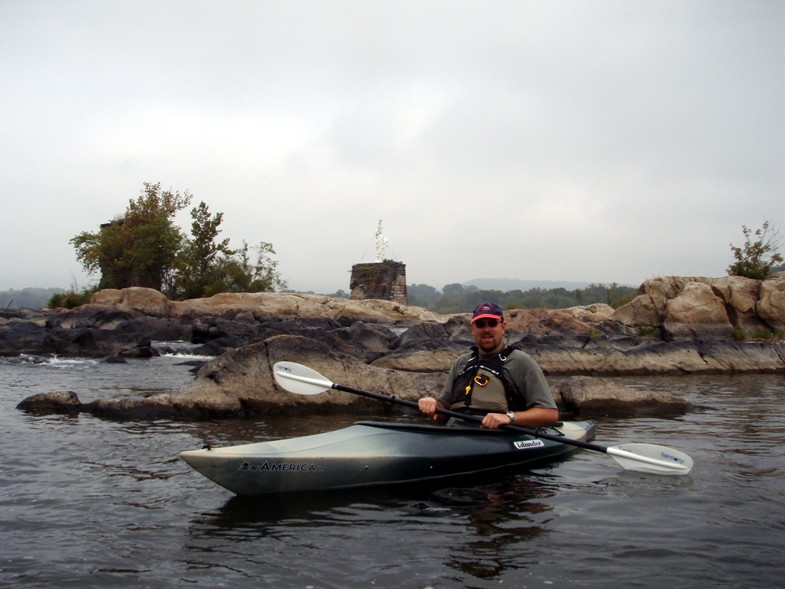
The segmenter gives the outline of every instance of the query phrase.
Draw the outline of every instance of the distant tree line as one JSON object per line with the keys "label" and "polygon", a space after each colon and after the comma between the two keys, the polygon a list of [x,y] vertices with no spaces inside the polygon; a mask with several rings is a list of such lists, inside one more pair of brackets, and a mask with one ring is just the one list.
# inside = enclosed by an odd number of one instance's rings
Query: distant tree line
{"label": "distant tree line", "polygon": [[22,289],[13,289],[6,291],[0,291],[0,308],[25,308],[38,309],[46,306],[50,298],[56,293],[62,290],[57,288],[43,288],[29,287]]}
{"label": "distant tree line", "polygon": [[[524,308],[565,308],[596,303],[604,303],[616,308],[630,301],[634,296],[637,288],[617,285],[592,284],[582,289],[569,290],[564,288],[499,291],[495,290],[482,290],[475,287],[457,283],[444,286],[442,291],[425,284],[414,284],[407,286],[409,304],[425,308],[440,313],[466,313],[482,301],[494,301],[505,309]],[[779,252],[779,233],[767,220],[756,231],[742,225],[742,232],[745,237],[743,246],[730,246],[735,261],[728,268],[728,275],[763,280],[777,272],[785,271],[783,257]]]}
{"label": "distant tree line", "polygon": [[630,301],[634,296],[637,288],[617,285],[592,284],[582,289],[568,290],[564,288],[543,289],[535,288],[524,291],[518,290],[505,291],[480,289],[475,286],[466,286],[456,283],[445,285],[441,291],[426,284],[414,284],[407,286],[408,301],[410,305],[422,307],[438,313],[462,313],[470,311],[478,304],[485,301],[494,301],[504,309],[525,308],[565,308],[596,303],[604,303],[616,308]]}

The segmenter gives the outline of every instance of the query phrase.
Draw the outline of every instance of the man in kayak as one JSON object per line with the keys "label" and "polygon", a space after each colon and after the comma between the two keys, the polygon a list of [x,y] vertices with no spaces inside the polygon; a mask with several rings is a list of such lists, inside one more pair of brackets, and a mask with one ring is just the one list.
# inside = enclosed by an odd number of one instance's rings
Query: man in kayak
{"label": "man in kayak", "polygon": [[555,424],[559,418],[556,405],[542,370],[530,356],[520,350],[505,346],[504,337],[507,325],[501,308],[496,303],[486,302],[477,306],[473,311],[470,327],[476,343],[470,352],[459,357],[452,366],[449,377],[439,398],[428,397],[418,400],[419,411],[439,422],[446,422],[448,417],[437,413],[437,407],[475,415],[483,415],[482,427],[492,429],[511,424],[524,427],[535,428]]}

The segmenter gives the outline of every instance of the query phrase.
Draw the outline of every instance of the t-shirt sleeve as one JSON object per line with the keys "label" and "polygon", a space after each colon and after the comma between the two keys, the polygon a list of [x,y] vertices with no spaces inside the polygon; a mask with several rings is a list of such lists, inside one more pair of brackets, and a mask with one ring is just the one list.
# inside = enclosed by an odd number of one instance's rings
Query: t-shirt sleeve
{"label": "t-shirt sleeve", "polygon": [[538,364],[526,353],[518,351],[510,356],[505,366],[511,381],[519,394],[524,400],[525,410],[533,407],[550,408],[557,408],[556,404],[544,374]]}

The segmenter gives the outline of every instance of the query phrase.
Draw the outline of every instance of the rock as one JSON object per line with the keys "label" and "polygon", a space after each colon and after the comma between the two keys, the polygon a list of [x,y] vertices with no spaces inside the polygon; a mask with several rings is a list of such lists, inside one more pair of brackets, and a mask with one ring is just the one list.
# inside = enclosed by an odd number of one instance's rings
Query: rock
{"label": "rock", "polygon": [[[582,312],[580,308],[575,307],[571,309],[514,309],[505,312],[505,318],[508,323],[508,331],[511,337],[534,333],[540,335],[582,334],[587,335],[591,334],[593,326],[580,317]],[[587,311],[583,316],[585,317],[593,312]]]}
{"label": "rock", "polygon": [[674,277],[661,277],[644,282],[639,288],[633,300],[615,310],[609,319],[631,328],[636,328],[656,326],[661,326],[667,300],[676,296],[685,281]]}
{"label": "rock", "polygon": [[414,400],[440,390],[443,376],[402,372],[369,366],[357,358],[337,351],[309,338],[282,335],[269,338],[263,342],[229,352],[204,365],[198,372],[196,380],[184,386],[177,395],[185,399],[194,394],[212,396],[216,391],[239,399],[247,413],[276,413],[284,410],[293,411],[305,406],[331,409],[368,406],[379,402],[332,389],[311,398],[290,393],[277,386],[272,375],[272,367],[276,362],[284,360],[305,364],[336,383],[349,383],[354,387]]}
{"label": "rock", "polygon": [[91,298],[91,304],[124,307],[142,312],[147,315],[155,317],[165,317],[170,314],[171,304],[168,298],[160,292],[154,289],[139,287],[129,287],[121,290],[111,289],[102,290],[93,294]]}
{"label": "rock", "polygon": [[742,332],[753,333],[761,332],[767,329],[766,321],[759,316],[757,308],[762,281],[740,277],[722,277],[713,281],[712,285],[720,294],[725,303],[729,321],[733,328]]}
{"label": "rock", "polygon": [[244,417],[245,413],[240,400],[221,393],[214,393],[209,397],[195,395],[187,399],[174,393],[163,393],[145,397],[131,398],[104,398],[82,406],[83,410],[100,417],[115,419],[196,419],[237,418]]}
{"label": "rock", "polygon": [[782,373],[785,369],[785,343],[740,342],[707,340],[703,341],[657,342],[641,343],[633,347],[588,347],[580,349],[549,346],[525,345],[517,346],[534,358],[547,376],[562,375],[586,375],[627,376],[651,374],[708,374],[753,372],[760,373]]}
{"label": "rock", "polygon": [[[82,405],[75,393],[52,393],[32,396],[18,405],[20,409],[36,413],[77,413],[81,411],[112,419],[208,419],[308,412],[328,413],[338,411],[375,414],[402,410],[398,405],[328,388],[318,395],[299,395],[288,392],[277,385],[272,373],[273,364],[282,360],[299,362],[321,373],[328,381],[410,401],[429,395],[439,396],[447,373],[416,373],[369,366],[356,358],[339,353],[312,339],[299,336],[276,336],[263,342],[229,352],[203,365],[197,373],[197,379],[176,391],[137,398],[105,398]],[[600,379],[574,378],[552,387],[563,415],[630,412],[671,412],[687,410],[688,406],[664,395],[646,394]]]}
{"label": "rock", "polygon": [[582,377],[575,377],[559,383],[552,387],[554,394],[560,401],[562,411],[580,415],[612,414],[617,415],[661,415],[665,414],[676,415],[683,414],[692,407],[689,403],[671,394],[637,390],[605,379]]}
{"label": "rock", "polygon": [[739,316],[748,315],[756,311],[757,302],[760,296],[761,281],[742,277],[733,277],[727,276],[713,280],[712,285],[720,294],[722,298],[734,311]]}
{"label": "rock", "polygon": [[[155,290],[135,288],[96,292],[91,303],[72,310],[0,310],[0,355],[21,354],[106,357],[108,362],[157,354],[153,341],[182,340],[201,344],[201,350],[217,356],[200,367],[194,381],[177,391],[135,399],[113,397],[83,406],[71,398],[36,399],[33,405],[85,410],[106,417],[206,418],[319,410],[378,411],[378,402],[332,390],[310,398],[281,391],[272,379],[271,366],[280,359],[308,364],[336,382],[413,400],[439,391],[454,359],[473,345],[467,313],[444,316],[386,301],[361,301],[291,293],[248,293],[230,294],[174,303]],[[785,330],[785,273],[761,282],[741,278],[661,277],[643,283],[631,302],[615,310],[603,304],[565,309],[507,309],[508,341],[533,356],[548,377],[762,372],[785,373],[785,342],[769,337]],[[604,398],[596,390],[579,398],[573,393],[564,403],[581,408],[627,403],[640,406],[642,400],[632,395]],[[767,341],[741,341],[740,333],[746,340],[768,334]]]}
{"label": "rock", "polygon": [[785,329],[785,273],[779,273],[772,278],[764,281],[760,284],[760,293],[756,308],[758,314],[761,320],[766,323],[771,330],[782,333]]}
{"label": "rock", "polygon": [[605,304],[596,303],[591,305],[572,307],[565,310],[570,313],[576,318],[581,321],[599,323],[609,320],[614,313],[615,309],[609,305]]}
{"label": "rock", "polygon": [[[73,399],[68,400],[69,405],[102,417],[142,419],[181,418],[199,419],[292,413],[307,411],[329,412],[337,410],[378,413],[390,408],[380,409],[378,401],[328,388],[324,394],[309,396],[297,395],[283,390],[275,383],[272,368],[276,361],[285,360],[303,363],[320,372],[334,382],[349,383],[353,387],[412,400],[428,394],[436,394],[441,390],[443,375],[421,375],[367,366],[359,359],[336,352],[313,339],[296,336],[276,336],[260,343],[233,350],[203,365],[197,373],[196,379],[176,391],[139,398],[106,398],[84,405]],[[57,397],[36,399],[32,397],[18,406],[26,410],[34,406],[44,410],[48,405],[53,411],[60,408]]]}
{"label": "rock", "polygon": [[348,327],[335,329],[328,332],[329,344],[336,346],[345,346],[355,354],[360,356],[367,362],[371,362],[375,359],[389,352],[397,336],[389,327],[370,324],[358,321]]}
{"label": "rock", "polygon": [[414,322],[439,319],[438,315],[422,308],[406,306],[383,300],[355,300],[299,293],[263,293],[222,293],[208,298],[171,302],[172,314],[182,318],[204,315],[210,315],[233,318],[242,312],[252,311],[257,319],[287,319],[309,317],[320,317],[337,321],[347,326],[356,321]]}
{"label": "rock", "polygon": [[670,340],[685,339],[726,338],[740,332],[747,337],[755,337],[755,332],[782,333],[785,328],[785,273],[778,273],[765,280],[760,281],[739,277],[706,278],[702,277],[661,277],[649,280],[642,284],[633,300],[614,311],[607,322],[610,329],[615,322],[627,335],[641,335],[645,332],[661,330],[664,338]]}
{"label": "rock", "polygon": [[378,368],[384,368],[415,373],[442,373],[448,371],[455,360],[459,355],[469,351],[466,347],[458,347],[447,341],[441,344],[434,343],[425,349],[409,349],[394,351],[374,360],[371,365]]}
{"label": "rock", "polygon": [[121,305],[122,295],[122,290],[118,289],[103,289],[96,292],[91,295],[91,304],[109,306]]}
{"label": "rock", "polygon": [[59,392],[53,392],[36,394],[26,398],[16,406],[19,409],[36,415],[55,414],[65,414],[76,415],[81,411],[82,405],[76,393],[69,391],[63,391]]}
{"label": "rock", "polygon": [[453,362],[459,355],[469,351],[473,341],[467,326],[468,317],[458,320],[452,319],[446,323],[424,322],[411,327],[398,337],[392,345],[392,350],[378,357],[372,363],[374,367],[422,373],[445,372],[449,370]]}
{"label": "rock", "polygon": [[22,353],[45,355],[57,352],[55,345],[48,336],[46,326],[46,317],[25,315],[27,316],[0,317],[0,356],[10,356]]}
{"label": "rock", "polygon": [[691,282],[684,285],[678,293],[667,301],[664,308],[662,324],[668,339],[676,339],[682,337],[727,337],[731,335],[732,327],[725,306],[725,302],[710,285],[700,282]]}
{"label": "rock", "polygon": [[[0,354],[49,354],[91,356],[143,354],[145,337],[158,341],[181,340],[204,344],[214,355],[280,334],[309,335],[382,366],[405,367],[401,359],[410,358],[419,368],[429,365],[422,352],[442,351],[426,340],[443,339],[451,350],[472,344],[466,314],[441,316],[416,307],[403,306],[387,301],[335,299],[326,296],[291,293],[228,293],[191,301],[171,302],[158,291],[140,288],[97,291],[90,304],[76,309],[0,314]],[[614,311],[606,305],[597,304],[567,309],[511,309],[506,312],[510,340],[545,346],[579,348],[592,345],[601,338],[633,338],[672,341],[740,338],[753,338],[782,331],[785,321],[785,276],[778,275],[763,282],[740,278],[661,277],[643,283],[633,301]],[[390,334],[393,330],[409,330],[396,340]]]}

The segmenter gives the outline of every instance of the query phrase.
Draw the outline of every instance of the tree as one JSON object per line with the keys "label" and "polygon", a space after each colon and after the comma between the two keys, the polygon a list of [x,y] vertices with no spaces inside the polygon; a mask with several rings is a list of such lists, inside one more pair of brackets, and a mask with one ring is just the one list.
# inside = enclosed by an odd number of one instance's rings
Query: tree
{"label": "tree", "polygon": [[437,301],[441,296],[438,290],[432,286],[424,284],[412,284],[407,287],[408,300],[410,305],[424,307]]}
{"label": "tree", "polygon": [[[145,183],[142,193],[136,200],[131,200],[125,215],[105,224],[96,233],[84,232],[71,239],[79,260],[89,275],[100,271],[101,277],[98,288],[123,288],[131,286],[142,286],[160,290],[173,299],[198,298],[224,292],[260,292],[287,288],[278,271],[278,262],[271,257],[275,254],[272,244],[265,241],[252,249],[244,242],[241,250],[235,251],[229,247],[229,239],[218,240],[223,213],[212,214],[204,201],[191,210],[191,233],[189,239],[174,223],[175,214],[189,206],[191,194],[160,190],[160,184]],[[251,261],[251,249],[257,253],[256,262]]]}
{"label": "tree", "polygon": [[445,296],[450,297],[455,296],[459,296],[463,294],[465,289],[462,284],[458,283],[451,283],[443,286],[442,291]]}
{"label": "tree", "polygon": [[251,263],[250,248],[244,240],[243,246],[231,256],[221,256],[217,261],[216,273],[223,279],[221,292],[266,292],[285,289],[287,285],[281,278],[277,268],[278,262],[270,257],[275,254],[272,244],[266,242],[262,242],[254,248],[257,253],[257,259],[255,263]]}
{"label": "tree", "polygon": [[[257,253],[256,263],[252,266],[252,280],[250,292],[258,292],[280,290],[287,288],[287,283],[281,277],[278,270],[278,262],[271,257],[276,254],[272,244],[268,242],[260,242],[259,245],[254,247]],[[246,251],[248,245],[243,242]]]}
{"label": "tree", "polygon": [[765,279],[770,275],[774,266],[783,262],[783,257],[778,253],[779,232],[773,229],[768,221],[764,221],[761,227],[753,232],[746,226],[741,226],[746,241],[742,247],[736,247],[731,243],[731,250],[736,261],[728,267],[728,274],[732,276],[740,276],[755,279]]}
{"label": "tree", "polygon": [[202,200],[196,208],[192,209],[191,239],[186,240],[175,264],[174,280],[170,290],[179,298],[195,298],[212,295],[221,291],[222,277],[217,274],[218,267],[217,262],[219,255],[232,256],[235,252],[229,248],[229,239],[224,239],[219,242],[216,241],[220,231],[219,227],[223,219],[223,213],[211,214],[207,205]]}
{"label": "tree", "polygon": [[144,183],[144,188],[139,198],[130,201],[124,216],[104,225],[95,233],[83,232],[70,240],[76,251],[77,257],[88,274],[102,272],[98,288],[122,288],[130,286],[140,286],[163,290],[164,283],[170,281],[176,259],[184,238],[180,229],[174,225],[174,215],[189,205],[191,197],[187,192],[182,195],[178,192],[162,191],[159,183]]}

